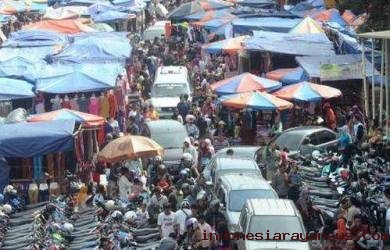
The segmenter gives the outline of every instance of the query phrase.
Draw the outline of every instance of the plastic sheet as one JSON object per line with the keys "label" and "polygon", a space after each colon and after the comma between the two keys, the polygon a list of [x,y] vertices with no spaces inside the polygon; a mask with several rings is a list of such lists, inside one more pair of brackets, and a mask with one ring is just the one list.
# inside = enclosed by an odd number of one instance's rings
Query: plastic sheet
{"label": "plastic sheet", "polygon": [[10,124],[24,122],[28,119],[27,118],[28,114],[26,110],[22,108],[17,108],[9,113],[5,120],[5,124]]}

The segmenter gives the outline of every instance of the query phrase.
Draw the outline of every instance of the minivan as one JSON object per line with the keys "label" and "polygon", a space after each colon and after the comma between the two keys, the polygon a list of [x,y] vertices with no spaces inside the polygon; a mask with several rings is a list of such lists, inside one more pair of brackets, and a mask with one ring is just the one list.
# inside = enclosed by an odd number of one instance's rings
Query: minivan
{"label": "minivan", "polygon": [[217,182],[216,186],[215,195],[223,206],[223,211],[228,224],[229,232],[235,232],[239,231],[238,223],[239,221],[240,213],[246,201],[250,199],[259,198],[267,198],[278,199],[278,195],[267,181],[260,174],[246,173],[228,173],[221,176]]}
{"label": "minivan", "polygon": [[191,96],[192,91],[187,68],[184,66],[162,66],[157,69],[155,79],[151,91],[151,97],[150,101],[159,113],[160,118],[170,118],[175,110],[180,100],[180,96],[187,94],[189,97],[189,101]]}
{"label": "minivan", "polygon": [[[237,245],[238,250],[273,249],[309,250],[310,246],[307,240],[306,231],[300,214],[293,201],[284,199],[248,199],[242,209],[239,220],[239,226],[240,234],[245,237],[239,237]],[[295,236],[302,237],[303,240],[296,240]],[[253,237],[247,237],[253,235]]]}
{"label": "minivan", "polygon": [[149,40],[149,41],[153,42],[155,38],[162,39],[165,37],[165,27],[167,23],[170,23],[170,21],[159,21],[147,28],[145,30],[143,33],[143,41]]}
{"label": "minivan", "polygon": [[173,120],[157,120],[146,122],[145,127],[143,131],[143,135],[152,139],[158,143],[164,150],[163,162],[167,166],[168,170],[174,171],[177,166],[178,168],[183,152],[183,144],[185,140],[188,135],[184,125],[177,121]]}

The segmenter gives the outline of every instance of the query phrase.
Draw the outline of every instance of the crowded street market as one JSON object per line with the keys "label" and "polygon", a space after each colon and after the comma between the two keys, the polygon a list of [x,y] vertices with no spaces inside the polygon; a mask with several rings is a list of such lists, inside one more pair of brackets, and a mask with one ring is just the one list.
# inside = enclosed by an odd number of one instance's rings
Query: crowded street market
{"label": "crowded street market", "polygon": [[56,249],[229,250],[289,249],[293,250],[390,249],[390,190],[389,89],[390,31],[363,29],[371,19],[370,13],[340,7],[340,1],[310,0],[209,0],[28,0],[0,0],[0,249],[52,250]]}

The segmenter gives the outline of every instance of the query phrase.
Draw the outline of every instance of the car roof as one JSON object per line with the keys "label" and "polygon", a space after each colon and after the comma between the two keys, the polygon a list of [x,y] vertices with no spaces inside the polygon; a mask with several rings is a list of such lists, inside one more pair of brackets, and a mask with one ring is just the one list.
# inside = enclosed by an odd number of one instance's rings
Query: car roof
{"label": "car roof", "polygon": [[317,126],[303,126],[299,127],[296,127],[285,130],[280,134],[288,134],[286,133],[293,134],[299,134],[303,135],[310,134],[314,132],[320,131],[324,130],[329,131],[333,133],[335,133],[335,132],[325,127]]}
{"label": "car roof", "polygon": [[163,66],[158,68],[156,75],[156,80],[155,78],[154,84],[188,84],[188,71],[186,67],[182,66]]}
{"label": "car roof", "polygon": [[253,159],[243,158],[223,157],[215,157],[217,165],[217,170],[232,169],[258,169],[258,167],[256,163]]}
{"label": "car roof", "polygon": [[229,149],[232,149],[234,153],[230,157],[234,158],[238,157],[239,158],[252,158],[254,157],[256,152],[262,148],[255,146],[236,146],[234,147],[227,147],[220,150],[216,153],[216,156],[219,157],[225,157],[227,156],[226,153]]}
{"label": "car roof", "polygon": [[261,175],[257,175],[252,173],[248,174],[244,173],[228,173],[226,174],[225,174],[220,177],[221,183],[222,185],[226,185],[231,190],[252,190],[257,189],[272,190],[272,188],[268,183]]}
{"label": "car roof", "polygon": [[164,133],[168,131],[185,131],[185,127],[180,122],[173,120],[157,120],[153,121],[150,121],[146,122],[146,124],[152,134],[157,133]]}
{"label": "car roof", "polygon": [[267,215],[290,216],[294,216],[299,215],[295,206],[291,200],[283,199],[250,199],[246,201],[246,205],[249,209],[249,211],[253,212],[253,215]]}

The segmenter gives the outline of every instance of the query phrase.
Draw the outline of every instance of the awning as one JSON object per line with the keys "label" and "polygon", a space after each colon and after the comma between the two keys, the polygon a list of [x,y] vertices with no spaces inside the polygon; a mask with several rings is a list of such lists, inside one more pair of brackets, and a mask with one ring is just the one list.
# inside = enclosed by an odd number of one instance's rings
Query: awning
{"label": "awning", "polygon": [[75,123],[74,121],[66,120],[67,121],[62,120],[60,121],[40,122],[34,123],[21,123],[0,125],[0,155],[6,157],[32,157],[37,155],[41,155],[72,150],[74,143],[73,135]]}

